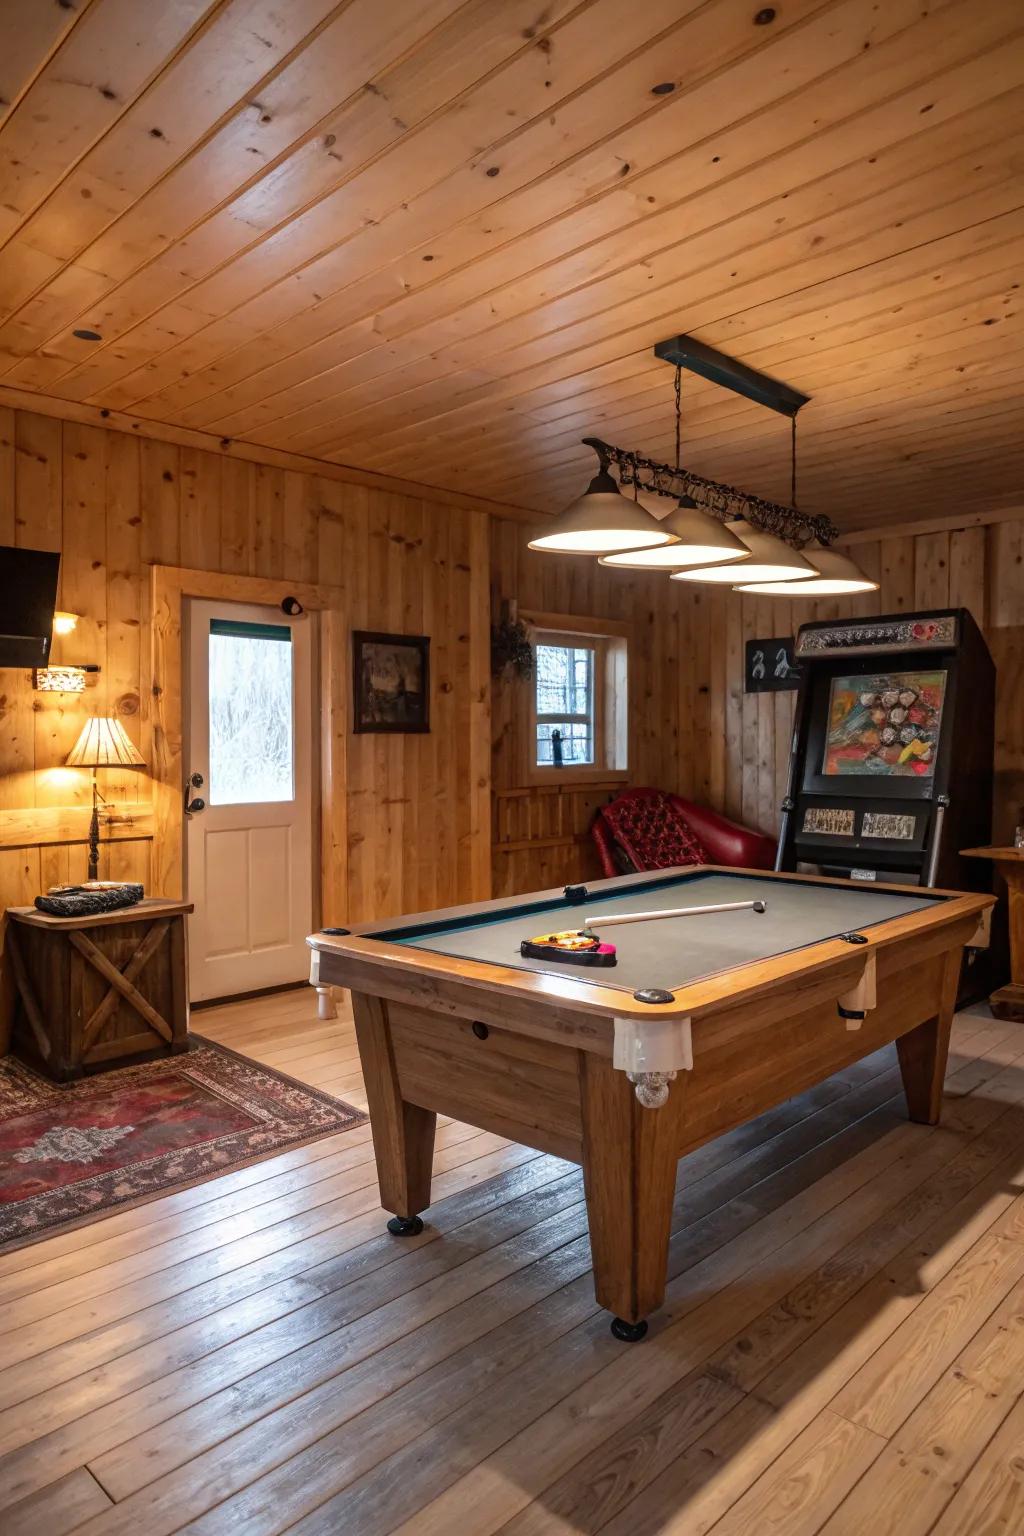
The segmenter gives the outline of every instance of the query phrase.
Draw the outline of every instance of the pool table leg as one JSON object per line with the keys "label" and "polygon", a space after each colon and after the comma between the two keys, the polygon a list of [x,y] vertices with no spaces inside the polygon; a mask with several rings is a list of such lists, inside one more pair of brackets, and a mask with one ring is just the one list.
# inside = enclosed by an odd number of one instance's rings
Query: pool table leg
{"label": "pool table leg", "polygon": [[659,1109],[642,1108],[625,1073],[614,1069],[610,1060],[587,1051],[581,1052],[582,1148],[583,1172],[597,1301],[614,1315],[611,1331],[622,1340],[637,1341],[647,1332],[646,1316],[660,1307],[664,1298],[677,1168],[674,1135],[676,1120],[669,1105]]}
{"label": "pool table leg", "polygon": [[926,1124],[937,1124],[940,1118],[951,1028],[955,1011],[963,954],[962,948],[947,953],[944,964],[938,1014],[897,1039],[896,1043],[909,1117],[913,1121]]}
{"label": "pool table leg", "polygon": [[423,1230],[419,1213],[431,1204],[431,1176],[437,1114],[402,1100],[394,1058],[386,1004],[375,997],[352,993],[356,1033],[370,1115],[381,1204],[395,1215],[386,1225],[393,1235],[410,1236]]}

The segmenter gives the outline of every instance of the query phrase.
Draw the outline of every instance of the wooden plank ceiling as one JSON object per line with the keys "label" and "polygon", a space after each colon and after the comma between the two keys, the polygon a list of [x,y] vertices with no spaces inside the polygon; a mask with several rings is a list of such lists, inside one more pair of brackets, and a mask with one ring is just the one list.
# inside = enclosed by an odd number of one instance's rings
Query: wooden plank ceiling
{"label": "wooden plank ceiling", "polygon": [[[578,440],[588,431],[664,458],[672,452],[671,370],[651,356],[656,340],[688,331],[812,395],[801,419],[801,505],[849,528],[1003,507],[1021,501],[1024,312],[1019,301],[1024,230],[1024,18],[1019,0],[790,0],[759,10],[755,0],[434,0],[0,0],[0,389],[34,392],[538,509],[556,509],[578,492],[594,461]],[[696,379],[686,382],[685,462],[696,471],[787,500],[788,426],[781,418]]]}

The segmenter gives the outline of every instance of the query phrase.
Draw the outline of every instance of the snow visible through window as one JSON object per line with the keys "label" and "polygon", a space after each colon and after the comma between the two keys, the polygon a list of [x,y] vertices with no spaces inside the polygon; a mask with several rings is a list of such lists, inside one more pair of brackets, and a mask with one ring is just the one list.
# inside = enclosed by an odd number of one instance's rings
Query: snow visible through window
{"label": "snow visible through window", "polygon": [[293,677],[291,631],[287,626],[236,624],[214,619],[209,640],[209,801],[219,805],[288,801],[294,797],[293,768]]}

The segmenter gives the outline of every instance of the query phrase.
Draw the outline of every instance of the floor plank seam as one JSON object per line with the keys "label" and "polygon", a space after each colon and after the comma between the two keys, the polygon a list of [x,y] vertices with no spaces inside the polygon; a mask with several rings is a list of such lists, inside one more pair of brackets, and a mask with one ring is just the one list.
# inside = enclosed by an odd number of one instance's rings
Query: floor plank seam
{"label": "floor plank seam", "polygon": [[113,1494],[103,1483],[99,1476],[90,1464],[86,1463],[84,1469],[96,1484],[104,1495],[112,1505],[117,1502]]}

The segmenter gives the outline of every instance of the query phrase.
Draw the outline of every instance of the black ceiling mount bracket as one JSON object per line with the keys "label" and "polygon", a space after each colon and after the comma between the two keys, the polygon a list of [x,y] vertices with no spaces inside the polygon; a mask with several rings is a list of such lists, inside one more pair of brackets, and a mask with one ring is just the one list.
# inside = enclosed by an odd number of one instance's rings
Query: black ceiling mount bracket
{"label": "black ceiling mount bracket", "polygon": [[810,397],[712,348],[690,336],[680,335],[655,344],[654,351],[656,357],[676,367],[682,367],[710,381],[790,418],[794,417]]}

